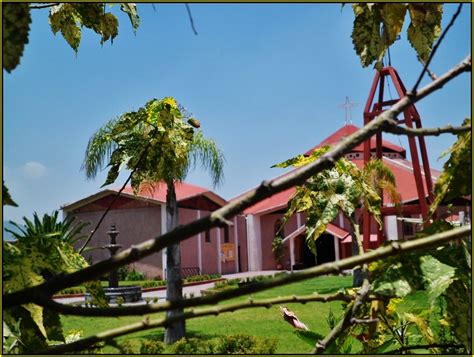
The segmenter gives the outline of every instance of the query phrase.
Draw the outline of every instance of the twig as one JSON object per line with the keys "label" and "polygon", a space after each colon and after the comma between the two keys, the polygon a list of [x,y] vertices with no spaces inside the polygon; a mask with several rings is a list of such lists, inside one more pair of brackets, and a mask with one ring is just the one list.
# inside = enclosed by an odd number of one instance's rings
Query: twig
{"label": "twig", "polygon": [[[350,324],[370,324],[378,322],[378,320],[377,318],[369,319],[364,319],[352,318],[350,322],[352,323]],[[367,300],[369,300],[368,298]]]}
{"label": "twig", "polygon": [[[59,303],[45,296],[39,299],[38,303],[42,306],[54,311],[67,315],[104,317],[131,316],[143,315],[163,311],[163,304],[159,303],[134,306],[110,307],[105,308],[85,307]],[[323,295],[315,294],[304,296],[288,296],[271,299],[259,300],[248,303],[243,303],[243,306],[251,305],[264,306],[290,302],[298,303],[317,302],[342,301],[349,302],[354,300],[355,296],[340,292],[332,295]],[[368,300],[388,300],[393,297],[374,294],[368,295]],[[203,305],[200,303],[194,306]]]}
{"label": "twig", "polygon": [[456,348],[463,349],[466,347],[462,345],[452,344],[439,344],[433,343],[435,344],[420,345],[404,346],[399,348],[399,349],[386,352],[382,353],[385,354],[395,354],[400,353],[406,351],[417,349],[421,349],[440,348]]}
{"label": "twig", "polygon": [[451,126],[453,125],[447,125],[442,127],[434,128],[412,128],[389,124],[384,129],[384,131],[390,133],[398,135],[417,136],[438,136],[441,134],[449,133],[452,134],[458,134],[463,132],[467,132],[471,130],[471,125],[467,125],[456,127]]}
{"label": "twig", "polygon": [[462,8],[463,3],[460,3],[456,11],[448,25],[444,30],[439,38],[437,42],[434,46],[427,61],[424,66],[422,71],[419,76],[414,86],[411,91],[412,93],[416,93],[418,87],[434,56],[439,46],[443,40],[445,36],[454,23],[456,19],[460,13]]}
{"label": "twig", "polygon": [[29,8],[32,9],[40,9],[52,7],[61,4],[59,3],[49,3],[51,4],[39,5],[30,5]]}
{"label": "twig", "polygon": [[79,250],[79,254],[81,254],[87,246],[91,240],[97,230],[100,226],[106,216],[128,183],[131,179],[133,174],[134,174],[149,148],[151,144],[149,142],[146,147],[145,147],[140,155],[139,159],[137,163],[120,189],[116,194],[111,202],[106,209],[97,223],[95,227],[91,232],[89,236],[83,245]]}
{"label": "twig", "polygon": [[462,73],[471,69],[471,58],[469,54],[461,63],[423,88],[415,94],[408,94],[361,129],[342,140],[326,153],[313,162],[297,169],[288,175],[269,181],[264,181],[259,187],[250,191],[236,200],[215,211],[208,216],[177,228],[159,237],[147,240],[136,246],[131,247],[110,258],[74,273],[55,277],[48,281],[34,287],[28,288],[12,293],[3,295],[4,307],[20,305],[37,299],[39,295],[51,295],[60,290],[91,280],[119,267],[132,263],[161,250],[171,244],[182,241],[210,228],[217,227],[221,222],[215,218],[219,216],[229,219],[256,203],[277,193],[302,183],[315,174],[333,166],[335,161],[350,151],[354,147],[362,143],[384,127],[389,120],[395,120],[397,115],[410,105],[439,89],[445,84]]}
{"label": "twig", "polygon": [[195,27],[194,22],[190,8],[188,4],[189,3],[185,3],[185,4],[187,11],[191,27],[195,35],[199,35],[198,34]]}
{"label": "twig", "polygon": [[430,68],[426,67],[426,70],[428,74],[432,80],[436,80],[438,78],[436,74],[429,69]]}

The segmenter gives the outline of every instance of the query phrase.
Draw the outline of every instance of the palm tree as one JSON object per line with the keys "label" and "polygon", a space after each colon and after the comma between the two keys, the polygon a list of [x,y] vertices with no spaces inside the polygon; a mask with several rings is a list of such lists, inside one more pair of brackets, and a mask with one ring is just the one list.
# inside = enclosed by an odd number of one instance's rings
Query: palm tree
{"label": "palm tree", "polygon": [[59,212],[56,209],[51,215],[47,214],[43,215],[42,220],[35,211],[33,217],[33,221],[23,216],[23,225],[10,221],[10,224],[15,227],[17,231],[6,228],[5,231],[11,233],[16,240],[31,239],[35,239],[40,240],[46,237],[56,237],[62,241],[72,245],[77,241],[86,237],[81,234],[82,229],[90,223],[82,222],[75,222],[75,217],[71,216],[66,217],[63,221],[58,221],[58,216]]}
{"label": "palm tree", "polygon": [[[193,118],[171,96],[160,100],[152,99],[136,112],[128,112],[108,122],[91,137],[86,150],[83,168],[88,178],[94,178],[107,160],[110,167],[105,185],[113,183],[118,176],[121,166],[132,171],[130,175],[133,191],[138,194],[140,187],[152,187],[159,182],[163,182],[167,185],[166,206],[166,225],[168,232],[178,226],[178,211],[175,188],[175,183],[184,180],[189,170],[199,164],[210,173],[214,186],[222,182],[224,157],[213,141],[204,138],[201,131],[196,131],[200,126],[199,122]],[[181,261],[179,243],[167,247],[166,277],[167,281],[167,299],[171,301],[182,299]],[[180,321],[167,327],[165,331],[165,343],[172,343],[185,336],[185,321]],[[172,317],[182,312],[182,308],[166,312],[168,317]]]}

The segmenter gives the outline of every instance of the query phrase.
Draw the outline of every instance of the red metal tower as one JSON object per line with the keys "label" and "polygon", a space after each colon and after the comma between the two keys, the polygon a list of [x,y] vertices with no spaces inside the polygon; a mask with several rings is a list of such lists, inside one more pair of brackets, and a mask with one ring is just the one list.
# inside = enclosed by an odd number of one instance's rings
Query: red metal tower
{"label": "red metal tower", "polygon": [[[395,214],[398,210],[403,214],[420,214],[424,222],[428,216],[429,205],[433,200],[433,186],[425,141],[423,136],[416,137],[410,136],[408,140],[413,169],[413,173],[418,195],[418,203],[410,205],[402,204],[400,209],[396,210],[396,207],[383,207],[382,201],[382,216]],[[387,66],[376,72],[374,79],[364,111],[364,126],[384,111],[404,97],[406,93],[406,89],[397,72],[393,67]],[[408,127],[422,128],[421,117],[413,104],[403,112],[403,118],[397,120],[399,124],[404,124]],[[364,209],[363,216],[363,241],[365,250],[369,248],[370,240],[370,235],[371,217],[368,211]],[[386,80],[391,80],[396,90],[399,97],[398,99],[384,99],[385,93],[384,89]],[[375,157],[382,159],[382,132],[378,132],[376,136]],[[367,163],[370,159],[372,150],[370,140],[364,141],[364,162]],[[381,244],[384,239],[382,229],[377,232],[377,246]],[[374,103],[374,99],[378,88],[378,101]],[[420,163],[419,151],[421,155],[421,166]],[[422,168],[424,172],[422,176]]]}

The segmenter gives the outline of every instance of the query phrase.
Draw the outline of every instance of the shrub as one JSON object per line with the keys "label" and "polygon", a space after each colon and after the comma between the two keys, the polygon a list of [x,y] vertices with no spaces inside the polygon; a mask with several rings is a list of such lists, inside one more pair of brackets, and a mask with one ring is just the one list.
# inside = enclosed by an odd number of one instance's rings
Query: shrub
{"label": "shrub", "polygon": [[143,354],[161,354],[164,350],[165,347],[162,341],[151,339],[147,339],[142,342],[140,349],[140,353]]}
{"label": "shrub", "polygon": [[137,353],[134,348],[130,341],[124,341],[119,343],[115,346],[119,349],[121,355],[122,354],[135,354]]}
{"label": "shrub", "polygon": [[145,276],[143,273],[133,270],[131,271],[130,271],[126,274],[125,279],[127,281],[134,281],[145,280]]}
{"label": "shrub", "polygon": [[197,338],[183,338],[174,343],[172,349],[174,354],[210,354],[215,353],[215,344],[214,340],[201,340]]}
{"label": "shrub", "polygon": [[[127,264],[126,266],[122,266],[117,269],[118,279],[122,281],[125,280],[127,275],[130,271],[130,268]],[[106,276],[106,281],[108,278],[108,276]]]}
{"label": "shrub", "polygon": [[275,352],[277,345],[277,340],[274,338],[268,338],[258,337],[249,335],[239,334],[220,337],[218,342],[215,354],[216,353],[221,354],[272,354]]}
{"label": "shrub", "polygon": [[173,345],[172,350],[174,354],[272,354],[275,352],[277,345],[277,339],[273,338],[266,338],[240,334],[223,336],[207,340],[202,340],[198,338],[182,338]]}

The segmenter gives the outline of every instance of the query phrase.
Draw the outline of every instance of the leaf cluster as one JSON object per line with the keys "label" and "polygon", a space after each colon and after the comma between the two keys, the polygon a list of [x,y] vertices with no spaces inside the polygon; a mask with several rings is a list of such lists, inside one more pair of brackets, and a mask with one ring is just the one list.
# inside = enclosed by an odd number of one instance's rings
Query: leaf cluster
{"label": "leaf cluster", "polygon": [[[117,17],[111,13],[105,11],[105,4],[99,3],[61,3],[52,7],[49,14],[49,23],[54,34],[60,31],[64,38],[77,54],[77,52],[81,39],[81,27],[89,28],[101,36],[101,45],[109,40],[113,43],[113,39],[118,35],[118,27],[119,25]],[[139,25],[139,18],[136,9],[136,5],[131,3],[125,4],[121,4],[121,10],[125,12],[129,17],[135,32]]]}
{"label": "leaf cluster", "polygon": [[133,112],[126,112],[119,117],[108,122],[93,135],[89,141],[86,151],[83,168],[89,178],[94,177],[103,166],[107,158],[109,170],[107,178],[103,186],[114,183],[121,169],[125,168],[132,171],[131,178],[131,184],[134,192],[138,192],[142,183],[153,189],[154,183],[162,181],[172,183],[176,180],[180,181],[185,178],[189,170],[199,163],[211,173],[214,183],[219,183],[223,177],[223,155],[212,140],[205,139],[200,131],[196,131],[194,127],[187,122],[190,118],[185,116],[186,111],[182,110],[180,105],[171,96],[159,100],[155,99],[149,101],[144,106]]}
{"label": "leaf cluster", "polygon": [[[74,250],[72,243],[84,225],[80,224],[74,225],[73,218],[65,220],[64,224],[57,222],[57,210],[52,216],[45,215],[41,221],[35,213],[33,221],[24,218],[25,226],[11,222],[19,231],[9,231],[17,240],[13,242],[3,242],[3,292],[9,293],[40,284],[55,276],[74,272],[88,266],[86,260]],[[9,338],[20,353],[31,353],[47,347],[52,341],[65,341],[60,320],[58,313],[32,303],[28,303],[8,310],[4,310],[4,322],[8,328]],[[106,299],[99,281],[85,283],[85,286],[94,297],[96,305],[107,306]],[[4,338],[4,348],[10,349],[13,345],[6,347]]]}
{"label": "leaf cluster", "polygon": [[[450,157],[443,166],[443,171],[436,182],[435,187],[435,198],[430,208],[430,213],[433,214],[441,203],[445,201],[449,202],[454,199],[471,195],[472,141],[472,135],[471,130],[463,133],[458,134],[458,139],[443,155],[451,154]],[[471,125],[471,119],[467,118],[463,121],[463,125]]]}
{"label": "leaf cluster", "polygon": [[[77,54],[81,39],[83,27],[90,29],[102,37],[100,43],[102,44],[110,40],[112,44],[114,38],[118,35],[119,22],[116,16],[110,12],[106,12],[106,3],[87,3],[60,3],[51,7],[48,18],[51,29],[54,34],[60,32],[66,41]],[[31,8],[29,3],[2,3],[3,41],[3,68],[9,72],[16,68],[19,63],[28,39],[31,20]],[[136,31],[140,24],[140,20],[137,11],[136,3],[120,3],[120,10],[128,15],[134,32]]]}
{"label": "leaf cluster", "polygon": [[28,3],[2,3],[2,17],[3,41],[2,52],[3,67],[7,72],[11,72],[19,63],[24,50],[25,45],[28,43],[28,37],[31,20],[29,5]]}
{"label": "leaf cluster", "polygon": [[425,3],[421,4],[413,3],[357,3],[352,5],[353,11],[355,16],[352,37],[354,48],[362,63],[365,68],[375,61],[376,68],[380,69],[382,65],[382,59],[388,49],[398,37],[402,29],[405,19],[407,11],[411,21],[407,31],[407,39],[415,50],[420,61],[424,64],[428,59],[434,43],[441,33],[441,22],[443,10],[443,5],[436,3]]}
{"label": "leaf cluster", "polygon": [[[310,249],[316,254],[315,241],[325,232],[327,225],[335,219],[340,210],[348,218],[352,218],[357,208],[366,207],[380,225],[382,225],[380,207],[382,190],[387,190],[394,201],[397,202],[399,196],[395,187],[395,178],[392,172],[379,160],[372,160],[361,170],[353,163],[344,157],[336,161],[333,168],[324,170],[307,180],[304,185],[296,187],[296,191],[289,203],[289,207],[284,216],[285,223],[295,212],[305,212],[307,216],[306,231],[306,241]],[[314,151],[310,156],[299,155],[273,167],[286,167],[290,166],[299,167],[318,159],[329,150],[329,145]]]}

